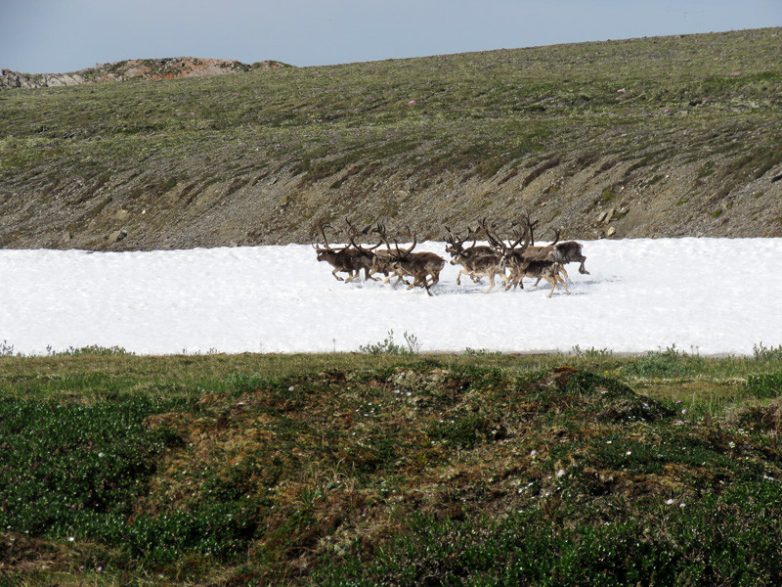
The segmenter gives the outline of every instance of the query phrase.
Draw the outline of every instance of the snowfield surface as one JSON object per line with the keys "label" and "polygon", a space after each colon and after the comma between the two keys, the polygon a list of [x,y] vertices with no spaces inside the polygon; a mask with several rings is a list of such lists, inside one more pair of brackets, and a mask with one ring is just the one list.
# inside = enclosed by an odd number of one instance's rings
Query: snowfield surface
{"label": "snowfield surface", "polygon": [[[455,284],[456,268],[448,264],[430,298],[423,289],[408,290],[372,282],[340,283],[333,278],[326,263],[317,263],[312,247],[299,245],[119,253],[42,250],[0,250],[0,339],[26,355],[89,345],[118,346],[137,353],[158,354],[189,352],[289,352],[354,351],[362,345],[381,341],[392,328],[399,344],[405,331],[417,335],[422,350],[463,351],[467,348],[506,351],[570,350],[575,346],[627,352],[654,350],[672,345],[704,354],[751,354],[754,344],[782,345],[782,239],[701,239],[687,238],[583,242],[590,275],[579,275],[576,264],[569,265],[572,296],[559,291],[548,299],[549,284],[525,280],[525,290],[484,292],[486,285],[475,285],[465,278],[460,287]],[[446,257],[442,243],[425,243],[416,250],[432,250]]]}

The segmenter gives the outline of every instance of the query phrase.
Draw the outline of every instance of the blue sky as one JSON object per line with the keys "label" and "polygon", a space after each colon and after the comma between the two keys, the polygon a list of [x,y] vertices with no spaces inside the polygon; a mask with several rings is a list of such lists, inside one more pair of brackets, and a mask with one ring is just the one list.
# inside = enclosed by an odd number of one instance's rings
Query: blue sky
{"label": "blue sky", "polygon": [[29,72],[62,72],[123,59],[180,56],[215,57],[250,62],[273,58],[299,66],[340,63],[597,40],[782,26],[782,0],[647,0],[397,0],[392,2],[373,0],[115,0],[0,0],[0,67]]}

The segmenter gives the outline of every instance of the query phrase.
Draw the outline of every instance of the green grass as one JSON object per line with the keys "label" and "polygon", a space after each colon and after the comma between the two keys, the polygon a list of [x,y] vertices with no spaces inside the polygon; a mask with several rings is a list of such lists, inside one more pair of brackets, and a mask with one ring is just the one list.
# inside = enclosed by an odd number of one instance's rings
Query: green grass
{"label": "green grass", "polygon": [[754,357],[706,358],[671,349],[629,358],[592,348],[565,355],[504,355],[473,351],[462,355],[376,354],[139,357],[98,348],[41,358],[0,357],[0,546],[0,562],[11,584],[202,584],[418,585],[423,583],[460,585],[626,583],[749,584],[778,582],[782,539],[782,454],[776,440],[781,426],[778,348],[758,346]]}

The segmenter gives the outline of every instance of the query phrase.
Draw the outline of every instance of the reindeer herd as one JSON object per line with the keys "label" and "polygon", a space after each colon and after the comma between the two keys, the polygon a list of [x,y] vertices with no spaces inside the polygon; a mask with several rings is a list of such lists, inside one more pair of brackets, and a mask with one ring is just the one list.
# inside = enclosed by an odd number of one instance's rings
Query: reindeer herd
{"label": "reindeer herd", "polygon": [[[507,290],[523,286],[523,278],[536,278],[536,285],[543,279],[551,285],[550,298],[560,284],[569,294],[565,264],[579,262],[579,273],[589,274],[584,265],[586,258],[582,253],[582,244],[573,241],[559,242],[561,232],[556,229],[554,242],[546,246],[534,246],[534,231],[537,221],[531,221],[528,214],[524,214],[519,221],[512,223],[510,229],[512,236],[507,242],[497,234],[498,226],[483,220],[474,228],[468,228],[465,236],[461,237],[446,226],[446,251],[451,257],[450,264],[461,266],[455,282],[460,286],[462,276],[468,276],[474,283],[480,283],[484,277],[489,281],[488,293],[494,289],[498,276]],[[320,224],[318,230],[323,239],[323,246],[317,241],[313,244],[319,261],[326,262],[333,267],[332,274],[337,280],[348,282],[358,279],[363,270],[365,280],[378,281],[377,274],[383,274],[385,283],[396,277],[395,286],[403,282],[408,288],[423,287],[431,295],[431,288],[439,282],[439,276],[447,261],[433,252],[413,252],[418,242],[416,235],[412,234],[412,245],[406,248],[399,245],[397,238],[389,238],[386,228],[382,223],[359,230],[347,219],[342,239],[347,245],[331,246],[326,235],[326,228],[336,231],[330,224]],[[358,240],[369,240],[376,234],[375,244],[359,244]],[[480,237],[485,237],[488,245],[477,245]],[[338,273],[347,273],[344,279]]]}

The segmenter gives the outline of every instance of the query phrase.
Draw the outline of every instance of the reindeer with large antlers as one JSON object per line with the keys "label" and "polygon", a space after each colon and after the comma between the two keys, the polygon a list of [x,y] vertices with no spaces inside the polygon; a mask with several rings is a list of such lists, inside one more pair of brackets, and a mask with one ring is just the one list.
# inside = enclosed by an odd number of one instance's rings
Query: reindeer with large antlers
{"label": "reindeer with large antlers", "polygon": [[[551,297],[559,284],[561,283],[568,294],[570,293],[565,280],[561,275],[561,264],[555,261],[530,259],[527,254],[532,238],[531,230],[527,227],[515,233],[516,241],[506,245],[502,239],[493,234],[484,221],[483,226],[492,245],[502,252],[501,267],[509,269],[509,274],[505,280],[505,286],[506,290],[520,286],[523,290],[523,277],[535,277],[539,281],[544,278],[552,287],[549,297]],[[521,241],[525,241],[521,247],[517,248]]]}
{"label": "reindeer with large antlers", "polygon": [[429,295],[432,295],[430,288],[439,282],[439,275],[445,265],[445,260],[437,254],[429,252],[412,252],[417,244],[417,237],[413,234],[413,244],[407,249],[400,248],[398,243],[395,239],[395,251],[387,244],[388,249],[391,253],[390,258],[391,266],[400,277],[407,276],[413,277],[413,282],[408,285],[408,289],[418,286],[424,287]]}
{"label": "reindeer with large antlers", "polygon": [[[334,248],[329,245],[325,232],[325,226],[333,227],[327,225],[319,224],[318,228],[324,240],[324,248],[317,241],[313,246],[317,254],[317,260],[321,262],[325,261],[333,267],[332,274],[338,281],[350,282],[358,277],[362,268],[365,272],[365,279],[369,278],[369,268],[372,262],[371,251],[365,250],[358,247],[354,248],[347,246],[339,248]],[[343,279],[336,273],[348,273],[348,277]]]}
{"label": "reindeer with large antlers", "polygon": [[586,258],[582,252],[582,245],[574,241],[559,242],[561,231],[560,229],[555,229],[555,239],[550,245],[544,246],[534,246],[534,237],[533,228],[537,225],[537,221],[531,221],[528,213],[522,214],[522,222],[530,234],[531,246],[528,247],[526,255],[529,260],[552,261],[560,264],[561,270],[567,280],[568,274],[563,265],[572,262],[580,262],[579,273],[584,274],[589,274],[584,265]]}
{"label": "reindeer with large antlers", "polygon": [[393,266],[393,260],[392,262],[393,253],[388,242],[387,230],[384,223],[378,222],[376,226],[372,231],[377,233],[381,239],[379,244],[386,243],[387,250],[375,250],[372,265],[370,269],[370,275],[381,272],[384,276],[384,283],[388,283],[392,274],[396,274],[398,278],[396,284],[401,281],[408,285],[402,275],[397,274]]}
{"label": "reindeer with large antlers", "polygon": [[372,247],[366,248],[357,243],[355,239],[360,235],[365,235],[371,230],[371,225],[360,231],[350,222],[348,218],[345,218],[348,239],[353,248],[352,250],[357,252],[355,259],[357,265],[364,270],[365,276],[365,281],[369,279],[377,282],[377,278],[373,277],[374,269],[378,253],[382,256],[382,252],[374,252],[382,243],[382,241]]}
{"label": "reindeer with large antlers", "polygon": [[[475,229],[468,228],[467,236],[462,238],[453,234],[449,226],[444,226],[447,232],[446,243],[446,252],[452,256],[450,265],[461,265],[462,267],[457,275],[456,282],[460,286],[462,275],[468,275],[474,283],[479,283],[483,276],[488,276],[492,284],[487,293],[493,289],[494,277],[500,270],[498,266],[500,258],[496,251],[490,246],[481,245],[476,247],[480,226]],[[463,246],[470,239],[474,240],[470,247]]]}

